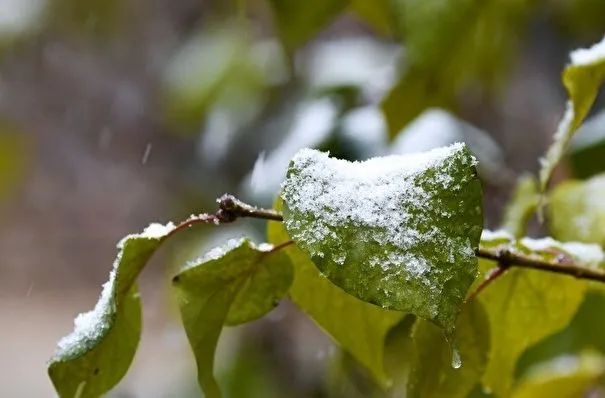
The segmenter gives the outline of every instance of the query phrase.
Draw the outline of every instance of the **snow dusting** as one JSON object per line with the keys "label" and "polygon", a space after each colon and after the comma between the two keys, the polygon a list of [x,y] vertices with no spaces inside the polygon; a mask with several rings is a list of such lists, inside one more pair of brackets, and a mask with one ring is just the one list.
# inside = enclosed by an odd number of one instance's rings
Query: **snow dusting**
{"label": "snow dusting", "polygon": [[509,232],[505,230],[501,229],[500,230],[492,231],[485,229],[484,229],[481,236],[481,240],[484,241],[488,241],[505,240],[510,241],[515,240],[514,236]]}
{"label": "snow dusting", "polygon": [[551,237],[535,238],[525,237],[517,240],[509,233],[503,230],[491,231],[487,229],[483,231],[481,238],[482,244],[493,242],[501,240],[507,240],[506,244],[513,250],[517,250],[519,243],[523,248],[536,252],[551,252],[554,250],[558,250],[568,254],[588,266],[597,266],[605,260],[605,255],[601,247],[597,244],[589,244],[577,242],[559,242]]}
{"label": "snow dusting", "polygon": [[[424,245],[442,243],[444,256],[454,265],[465,261],[460,257],[475,256],[469,237],[453,236],[435,223],[436,217],[447,219],[453,216],[445,207],[437,209],[433,205],[443,190],[447,192],[461,191],[463,181],[457,181],[451,176],[452,158],[473,167],[476,162],[474,158],[467,156],[463,144],[456,143],[447,147],[439,148],[423,153],[373,158],[363,162],[352,162],[331,158],[326,153],[304,148],[293,158],[288,178],[282,186],[282,195],[290,210],[312,220],[313,229],[304,228],[299,219],[285,219],[286,227],[295,241],[305,243],[313,256],[330,259],[334,263],[346,267],[348,258],[361,255],[338,246],[326,248],[324,241],[338,239],[336,232],[351,230],[360,246],[378,244],[384,249],[367,259],[369,267],[381,267],[386,282],[404,273],[415,284],[423,285],[438,294],[438,288],[431,276],[442,271],[435,268],[422,252]],[[404,294],[394,288],[386,289],[385,296]],[[430,173],[430,184],[427,186],[426,173]],[[436,312],[437,308],[433,306],[432,311]]]}
{"label": "snow dusting", "polygon": [[593,64],[597,62],[601,62],[605,61],[605,36],[600,42],[595,44],[587,49],[579,49],[575,50],[570,53],[570,57],[573,65],[582,66]]}
{"label": "snow dusting", "polygon": [[56,356],[61,357],[75,355],[84,350],[91,344],[95,343],[105,335],[111,326],[112,317],[116,310],[115,305],[116,283],[116,279],[121,262],[124,248],[129,240],[143,239],[160,240],[175,228],[174,224],[170,223],[165,225],[157,223],[152,223],[139,234],[132,234],[125,237],[116,245],[119,250],[110,272],[108,281],[103,285],[101,294],[93,310],[88,312],[79,314],[74,321],[74,330],[70,334],[65,336],[58,342]]}

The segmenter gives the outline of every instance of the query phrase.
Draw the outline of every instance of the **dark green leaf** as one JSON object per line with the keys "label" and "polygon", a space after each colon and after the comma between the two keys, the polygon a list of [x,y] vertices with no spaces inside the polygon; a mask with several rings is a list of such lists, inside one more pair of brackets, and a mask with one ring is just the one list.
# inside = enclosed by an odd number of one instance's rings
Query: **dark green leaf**
{"label": "dark green leaf", "polygon": [[407,397],[414,398],[434,398],[443,397],[454,398],[458,397],[465,398],[481,378],[487,366],[490,343],[490,331],[486,312],[478,301],[473,301],[466,304],[463,308],[457,323],[456,334],[457,348],[461,356],[462,366],[456,369],[451,366],[450,349],[439,330],[427,321],[419,320],[415,327],[412,335],[416,348],[416,355],[410,378]]}
{"label": "dark green leaf", "polygon": [[536,368],[532,371],[521,381],[512,394],[512,398],[523,398],[546,397],[569,398],[585,397],[589,396],[590,389],[598,385],[599,379],[603,377],[605,369],[603,358],[598,355],[585,353],[578,357],[568,356],[557,358],[548,363]]}
{"label": "dark green leaf", "polygon": [[294,157],[283,185],[284,222],[289,234],[304,251],[310,255],[313,262],[330,281],[361,300],[387,308],[411,313],[432,321],[442,328],[448,337],[452,338],[456,320],[467,291],[477,274],[477,262],[474,252],[478,245],[482,227],[481,186],[476,176],[475,161],[462,143],[424,153],[380,158],[355,163],[329,158],[327,154],[312,150],[303,150]]}
{"label": "dark green leaf", "polygon": [[[294,281],[289,293],[290,299],[308,315],[339,344],[373,375],[377,382],[384,386],[388,384],[389,378],[385,373],[383,365],[383,358],[385,337],[390,328],[402,319],[404,314],[400,312],[388,311],[360,300],[346,293],[322,276],[306,254],[293,244],[285,250],[290,257],[295,270]],[[271,243],[278,244],[291,240],[282,223],[270,222],[268,226],[268,239]],[[276,209],[281,209],[281,199],[276,205]]]}
{"label": "dark green leaf", "polygon": [[572,180],[561,183],[549,194],[549,204],[547,208],[547,213],[550,231],[554,237],[562,241],[576,241],[596,243],[605,248],[605,200],[605,173],[585,181]]}
{"label": "dark green leaf", "polygon": [[230,240],[225,246],[212,250],[202,258],[190,264],[180,271],[173,279],[183,323],[197,363],[199,382],[207,398],[221,397],[221,393],[213,374],[213,368],[216,347],[220,333],[224,325],[229,324],[233,325],[254,320],[269,312],[286,293],[292,282],[293,274],[292,266],[288,256],[281,250],[272,251],[270,247],[256,246],[247,240]]}
{"label": "dark green leaf", "polygon": [[595,44],[592,48],[575,50],[571,54],[571,63],[565,69],[563,76],[563,82],[568,93],[569,97],[565,114],[558,127],[553,143],[542,160],[542,168],[540,172],[540,183],[541,191],[545,191],[554,169],[563,156],[573,136],[589,112],[602,84],[605,77],[605,38],[599,43]]}
{"label": "dark green leaf", "polygon": [[164,226],[152,223],[143,233],[127,236],[118,244],[119,252],[108,282],[104,285],[101,297],[93,311],[78,316],[75,321],[75,330],[59,342],[57,352],[50,362],[48,372],[58,394],[62,397],[97,397],[107,392],[121,380],[130,366],[139,342],[141,327],[141,309],[136,282],[138,275],[165,237],[172,229],[172,225]]}
{"label": "dark green leaf", "polygon": [[534,1],[530,0],[511,1],[505,0],[486,1],[468,0],[451,1],[433,0],[394,0],[406,47],[406,64],[399,82],[383,102],[391,137],[395,136],[401,129],[428,107],[437,106],[448,108],[455,103],[456,96],[464,89],[479,84],[493,85],[499,81],[508,63],[510,54],[516,43],[520,29]]}
{"label": "dark green leaf", "polygon": [[291,53],[306,42],[312,38],[348,6],[350,0],[321,0],[309,1],[287,0],[270,0],[273,10],[276,29],[280,36],[287,53]]}

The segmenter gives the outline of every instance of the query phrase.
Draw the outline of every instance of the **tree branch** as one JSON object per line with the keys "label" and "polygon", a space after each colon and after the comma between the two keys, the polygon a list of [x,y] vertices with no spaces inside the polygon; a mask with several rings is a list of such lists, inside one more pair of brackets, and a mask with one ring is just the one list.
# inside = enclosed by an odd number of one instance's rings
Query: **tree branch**
{"label": "tree branch", "polygon": [[[549,261],[530,255],[513,251],[506,247],[499,247],[491,248],[479,247],[476,251],[477,257],[495,261],[498,265],[486,278],[482,284],[468,298],[473,298],[485,287],[512,267],[526,268],[540,270],[571,276],[576,278],[601,282],[605,283],[605,271],[597,268],[591,268],[577,264],[568,258]],[[217,225],[234,222],[239,218],[255,218],[283,222],[283,217],[281,213],[271,209],[260,208],[246,203],[229,194],[225,194],[216,200],[220,208],[213,214],[201,214],[190,218],[177,226],[171,233],[187,228],[199,223],[212,223]],[[283,243],[289,245],[291,241]]]}
{"label": "tree branch", "polygon": [[584,279],[602,282],[605,282],[605,271],[598,268],[591,268],[576,264],[568,259],[563,260],[547,261],[533,256],[511,251],[507,248],[494,248],[492,249],[481,247],[475,252],[478,257],[498,262],[500,267],[516,267],[533,269],[547,271],[571,276],[580,279]]}

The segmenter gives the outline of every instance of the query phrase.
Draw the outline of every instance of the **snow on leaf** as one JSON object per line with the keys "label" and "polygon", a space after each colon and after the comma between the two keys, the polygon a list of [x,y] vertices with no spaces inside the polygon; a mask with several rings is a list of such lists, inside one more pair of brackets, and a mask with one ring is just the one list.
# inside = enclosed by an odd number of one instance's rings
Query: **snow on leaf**
{"label": "snow on leaf", "polygon": [[561,159],[573,136],[583,122],[591,108],[605,77],[605,36],[602,41],[587,49],[577,49],[570,54],[571,62],[565,69],[563,76],[563,82],[569,96],[564,115],[554,136],[554,141],[541,161],[540,180],[540,188],[543,193],[546,189],[550,178],[555,167]]}
{"label": "snow on leaf", "polygon": [[330,281],[357,298],[389,309],[410,312],[437,323],[451,339],[458,313],[467,291],[476,276],[477,262],[474,252],[478,244],[482,226],[481,188],[476,175],[475,160],[462,143],[424,153],[376,158],[363,162],[350,162],[329,158],[327,154],[308,149],[300,151],[292,161],[282,188],[284,203],[284,222],[290,236],[308,254],[319,269]]}
{"label": "snow on leaf", "polygon": [[141,328],[141,311],[136,280],[140,272],[163,240],[174,229],[173,225],[152,224],[141,233],[129,235],[122,239],[117,246],[119,250],[108,280],[104,285],[99,300],[92,311],[78,315],[74,322],[74,331],[59,341],[56,354],[50,361],[48,371],[56,390],[60,396],[74,396],[78,391],[79,397],[96,397],[105,393],[120,381],[128,369],[137,349]]}
{"label": "snow on leaf", "polygon": [[291,262],[287,255],[281,251],[272,251],[269,245],[263,244],[258,246],[246,239],[234,239],[222,246],[214,249],[197,261],[185,266],[173,279],[183,323],[195,357],[198,369],[198,381],[206,397],[211,398],[221,397],[221,393],[213,374],[213,368],[216,347],[223,325],[237,325],[257,319],[271,311],[279,300],[286,294],[292,282],[293,274]]}

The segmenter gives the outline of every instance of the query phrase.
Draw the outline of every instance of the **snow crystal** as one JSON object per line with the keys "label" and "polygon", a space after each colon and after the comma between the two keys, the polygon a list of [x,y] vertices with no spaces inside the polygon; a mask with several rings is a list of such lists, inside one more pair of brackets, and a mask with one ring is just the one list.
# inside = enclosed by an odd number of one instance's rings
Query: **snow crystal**
{"label": "snow crystal", "polygon": [[502,229],[494,231],[490,231],[490,230],[485,229],[482,231],[481,240],[484,241],[507,240],[510,241],[515,240],[514,236],[509,232],[507,231]]}
{"label": "snow crystal", "polygon": [[579,49],[575,50],[570,53],[570,57],[573,65],[582,66],[588,65],[605,60],[605,36],[600,42],[595,44],[587,49]]}
{"label": "snow crystal", "polygon": [[88,342],[94,341],[101,337],[106,331],[109,326],[109,321],[110,315],[113,309],[111,303],[114,290],[116,271],[115,267],[110,273],[109,280],[103,285],[101,295],[93,310],[88,312],[79,314],[74,321],[74,331],[68,335],[63,337],[57,344],[57,356],[69,355],[69,354]]}
{"label": "snow crystal", "polygon": [[165,236],[174,230],[175,226],[171,221],[165,225],[158,223],[152,223],[147,227],[146,227],[142,233],[137,236],[144,238],[161,238]]}
{"label": "snow crystal", "polygon": [[[302,214],[322,215],[315,221],[313,232],[301,231],[294,239],[306,242],[315,250],[311,255],[321,257],[328,256],[316,247],[327,238],[336,238],[333,228],[346,228],[352,223],[373,229],[372,237],[360,236],[359,239],[373,239],[386,247],[393,246],[398,248],[397,252],[388,250],[371,258],[369,265],[383,267],[386,279],[401,272],[401,264],[405,264],[406,271],[427,286],[431,285],[427,273],[432,272],[431,265],[411,249],[423,241],[443,241],[443,250],[451,254],[452,263],[466,252],[463,247],[470,244],[466,238],[451,238],[435,226],[427,231],[418,229],[416,224],[426,222],[426,218],[414,211],[423,207],[432,194],[419,185],[416,179],[428,169],[436,170],[434,181],[446,189],[453,191],[461,189],[459,184],[446,173],[439,173],[440,168],[447,167],[452,156],[463,150],[464,144],[456,143],[450,146],[434,149],[425,153],[373,158],[363,162],[352,162],[331,158],[325,153],[309,149],[301,150],[293,159],[293,171],[281,188],[290,208]],[[345,263],[347,252],[332,249],[329,255],[333,261],[340,264]],[[296,220],[286,220],[288,230],[298,230]]]}
{"label": "snow crystal", "polygon": [[218,259],[222,257],[227,253],[232,250],[240,246],[246,240],[243,236],[239,238],[235,238],[229,239],[225,244],[213,248],[207,252],[197,260],[194,260],[194,263],[197,264],[214,260]]}

